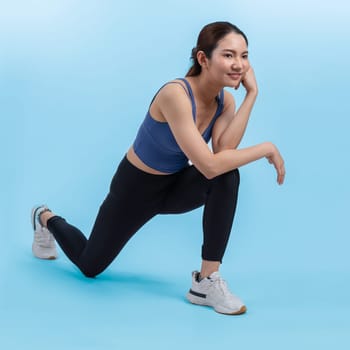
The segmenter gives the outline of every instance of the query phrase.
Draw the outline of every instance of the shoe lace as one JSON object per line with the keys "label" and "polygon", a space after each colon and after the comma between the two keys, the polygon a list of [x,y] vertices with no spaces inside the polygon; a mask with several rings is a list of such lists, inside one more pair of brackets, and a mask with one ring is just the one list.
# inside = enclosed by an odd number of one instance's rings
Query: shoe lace
{"label": "shoe lace", "polygon": [[220,277],[217,278],[212,280],[213,283],[215,288],[221,292],[224,296],[232,296],[232,294],[229,289],[225,280]]}

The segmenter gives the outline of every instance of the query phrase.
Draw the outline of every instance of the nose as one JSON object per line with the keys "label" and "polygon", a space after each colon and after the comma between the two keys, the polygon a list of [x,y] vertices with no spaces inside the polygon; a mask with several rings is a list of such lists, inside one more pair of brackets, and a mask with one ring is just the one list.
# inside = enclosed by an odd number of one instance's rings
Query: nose
{"label": "nose", "polygon": [[243,63],[241,58],[239,57],[235,57],[232,63],[232,68],[235,70],[242,70],[243,68]]}

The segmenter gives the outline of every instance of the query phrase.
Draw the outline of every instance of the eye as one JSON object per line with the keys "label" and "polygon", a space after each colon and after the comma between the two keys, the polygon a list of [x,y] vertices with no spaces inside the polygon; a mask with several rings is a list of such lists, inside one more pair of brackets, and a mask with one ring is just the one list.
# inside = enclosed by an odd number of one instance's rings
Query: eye
{"label": "eye", "polygon": [[234,56],[230,53],[226,53],[225,55],[224,53],[224,57],[228,58],[232,58]]}
{"label": "eye", "polygon": [[244,59],[248,59],[248,54],[245,54],[241,57]]}

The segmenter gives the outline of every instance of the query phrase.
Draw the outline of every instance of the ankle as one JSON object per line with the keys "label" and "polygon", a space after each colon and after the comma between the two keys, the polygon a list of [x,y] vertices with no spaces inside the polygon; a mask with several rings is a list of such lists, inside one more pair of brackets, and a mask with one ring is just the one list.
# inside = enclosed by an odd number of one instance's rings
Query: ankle
{"label": "ankle", "polygon": [[202,279],[209,277],[212,273],[220,271],[219,270],[219,269],[221,262],[219,261],[212,261],[204,260],[203,259],[199,277]]}
{"label": "ankle", "polygon": [[47,222],[50,218],[54,216],[55,215],[51,212],[52,211],[48,209],[46,210],[41,212],[38,217],[39,221],[41,225],[47,228]]}
{"label": "ankle", "polygon": [[207,278],[213,273],[219,271],[217,270],[212,270],[214,271],[206,272],[200,272],[198,276],[199,281],[203,280],[203,279]]}

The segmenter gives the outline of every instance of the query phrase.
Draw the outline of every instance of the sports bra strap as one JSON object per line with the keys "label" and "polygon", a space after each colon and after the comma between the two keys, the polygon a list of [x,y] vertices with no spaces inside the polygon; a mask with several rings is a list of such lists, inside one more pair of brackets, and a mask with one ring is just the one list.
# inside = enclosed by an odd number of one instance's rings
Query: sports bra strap
{"label": "sports bra strap", "polygon": [[[192,108],[192,115],[194,120],[196,120],[196,106],[192,89],[188,81],[184,78],[177,78],[177,80],[180,80],[186,84],[187,89],[178,81],[171,81],[164,84],[156,93],[151,101],[150,106],[154,101],[160,90],[165,86],[169,84],[178,84],[183,88],[190,99],[191,100]],[[219,96],[217,97],[217,101],[219,106],[218,110],[221,113],[223,107],[222,103],[223,105],[224,90],[222,89]]]}
{"label": "sports bra strap", "polygon": [[196,107],[194,102],[194,98],[192,90],[189,84],[186,79],[182,78],[178,78],[178,80],[180,80],[184,82],[187,88],[187,90],[181,83],[177,81],[172,81],[168,82],[161,86],[152,99],[150,104],[149,107],[149,109],[151,105],[154,101],[160,90],[165,86],[169,84],[179,84],[184,90],[188,96],[191,100],[192,106],[192,114],[194,119],[195,119],[196,111]]}

